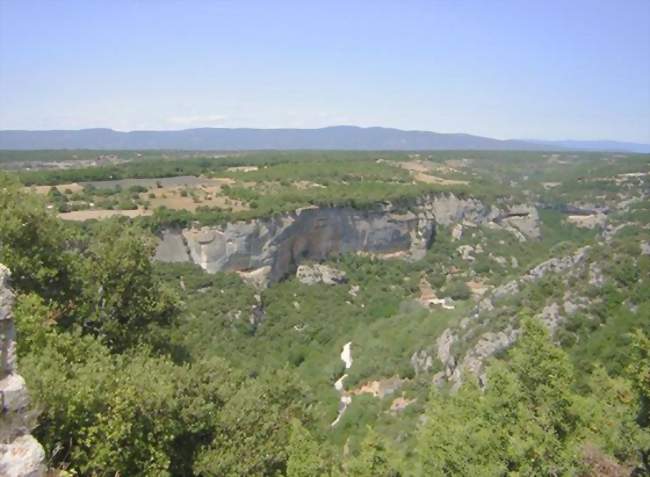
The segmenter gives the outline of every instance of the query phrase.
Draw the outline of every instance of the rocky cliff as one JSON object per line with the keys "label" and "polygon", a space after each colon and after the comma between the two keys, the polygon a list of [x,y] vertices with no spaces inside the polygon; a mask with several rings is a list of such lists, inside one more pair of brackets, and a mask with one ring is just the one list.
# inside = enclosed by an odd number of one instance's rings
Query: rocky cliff
{"label": "rocky cliff", "polygon": [[24,379],[17,373],[15,331],[12,316],[12,309],[15,297],[9,287],[10,272],[4,265],[0,264],[0,402],[2,406],[0,414],[0,475],[8,477],[36,477],[44,475],[45,469],[43,462],[45,457],[43,449],[37,441],[29,434],[28,419],[28,409],[29,399]]}
{"label": "rocky cliff", "polygon": [[[481,384],[486,383],[485,366],[489,359],[512,346],[518,338],[520,333],[519,318],[516,314],[509,315],[491,314],[502,300],[518,294],[525,286],[539,281],[549,274],[556,274],[566,280],[587,277],[590,283],[602,285],[602,277],[593,263],[588,267],[589,246],[585,246],[566,256],[550,258],[527,271],[517,279],[510,281],[492,290],[482,299],[469,316],[462,320],[458,324],[444,330],[434,345],[426,349],[417,350],[411,357],[411,364],[417,374],[433,369],[436,358],[442,369],[433,376],[433,382],[440,385],[446,382],[452,385],[452,389],[457,389],[463,381],[463,372],[475,375]],[[562,306],[554,302],[547,304],[535,317],[542,321],[552,334],[566,315],[573,314],[581,308],[582,298],[566,295]],[[453,352],[456,343],[472,343],[463,353]],[[489,327],[495,327],[490,331],[484,331]]]}
{"label": "rocky cliff", "polygon": [[239,271],[244,278],[262,286],[279,280],[296,269],[302,260],[318,261],[335,254],[358,252],[381,254],[399,253],[413,259],[422,258],[434,238],[437,224],[448,226],[458,222],[507,229],[521,240],[539,237],[538,210],[528,205],[501,204],[489,206],[476,199],[462,199],[452,194],[425,197],[408,207],[386,204],[363,210],[346,207],[320,207],[306,208],[271,218],[229,223],[223,226],[199,227],[163,231],[156,255],[157,260],[171,262],[194,262],[210,273],[221,271]]}

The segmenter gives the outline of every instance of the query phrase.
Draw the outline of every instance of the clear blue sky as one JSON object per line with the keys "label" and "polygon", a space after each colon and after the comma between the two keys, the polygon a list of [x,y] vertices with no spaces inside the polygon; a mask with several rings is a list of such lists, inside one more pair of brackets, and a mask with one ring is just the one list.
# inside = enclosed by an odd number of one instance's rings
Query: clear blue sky
{"label": "clear blue sky", "polygon": [[204,126],[241,127],[315,127],[342,124],[471,133],[501,138],[582,139],[611,139],[650,142],[650,0],[561,0],[337,1],[277,0],[271,1],[71,0],[0,0],[0,129],[19,128],[30,129],[108,127],[121,130],[144,129],[176,129]]}

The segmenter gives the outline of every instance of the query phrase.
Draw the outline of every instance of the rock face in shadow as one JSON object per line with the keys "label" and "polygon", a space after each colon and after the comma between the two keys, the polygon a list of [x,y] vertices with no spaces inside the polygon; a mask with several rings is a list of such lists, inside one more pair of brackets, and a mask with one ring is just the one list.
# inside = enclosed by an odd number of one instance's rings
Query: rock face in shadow
{"label": "rock face in shadow", "polygon": [[363,210],[347,207],[315,207],[302,209],[270,218],[229,223],[223,226],[199,227],[164,231],[156,255],[157,260],[169,262],[190,261],[199,265],[208,272],[227,271],[249,272],[261,270],[256,276],[256,283],[273,283],[294,272],[302,260],[319,261],[336,254],[361,252],[373,254],[398,254],[413,259],[422,259],[433,240],[437,224],[450,225],[461,222],[506,229],[520,237],[539,237],[537,211],[533,208],[521,205],[517,210],[517,218],[514,222],[503,217],[510,217],[510,208],[488,206],[475,199],[461,199],[452,194],[425,197],[409,207],[386,204]]}
{"label": "rock face in shadow", "polygon": [[45,475],[45,468],[44,463],[45,455],[42,446],[29,434],[28,419],[28,411],[29,399],[24,379],[17,373],[15,330],[13,321],[12,310],[14,302],[14,296],[9,286],[10,272],[4,265],[0,264],[0,402],[1,406],[0,417],[0,475],[8,477],[39,477]]}

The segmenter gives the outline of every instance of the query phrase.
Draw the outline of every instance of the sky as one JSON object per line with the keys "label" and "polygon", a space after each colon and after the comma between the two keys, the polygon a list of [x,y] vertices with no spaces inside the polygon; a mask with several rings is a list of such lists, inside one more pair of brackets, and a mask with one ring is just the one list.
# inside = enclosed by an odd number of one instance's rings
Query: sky
{"label": "sky", "polygon": [[477,134],[496,138],[577,139],[609,139],[650,143],[650,0],[456,0],[442,1],[324,0],[230,0],[82,0],[0,0],[0,129],[73,129],[99,127],[127,130],[213,127],[310,128],[341,124]]}

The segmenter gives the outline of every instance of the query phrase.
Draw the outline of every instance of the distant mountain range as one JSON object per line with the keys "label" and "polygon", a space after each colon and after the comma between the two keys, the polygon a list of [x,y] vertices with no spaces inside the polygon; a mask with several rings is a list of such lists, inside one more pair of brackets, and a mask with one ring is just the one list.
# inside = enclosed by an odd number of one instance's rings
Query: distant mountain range
{"label": "distant mountain range", "polygon": [[447,134],[424,131],[413,131],[376,127],[364,128],[353,126],[335,126],[317,129],[296,129],[202,128],[173,131],[140,131],[122,132],[109,129],[57,130],[36,131],[20,130],[0,130],[0,149],[12,150],[66,149],[132,150],[158,149],[177,150],[286,150],[290,149],[333,150],[534,150],[573,149],[650,152],[650,145],[597,141],[591,142],[569,141],[550,142],[529,140],[502,140],[466,134]]}

